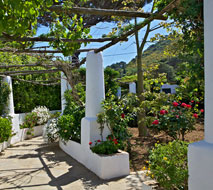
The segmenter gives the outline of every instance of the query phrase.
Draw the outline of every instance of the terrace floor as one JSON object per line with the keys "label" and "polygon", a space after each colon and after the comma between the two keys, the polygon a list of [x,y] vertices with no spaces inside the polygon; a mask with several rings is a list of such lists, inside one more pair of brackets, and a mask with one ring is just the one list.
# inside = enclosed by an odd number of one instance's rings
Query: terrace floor
{"label": "terrace floor", "polygon": [[126,177],[108,181],[100,179],[93,173],[62,151],[57,144],[44,144],[42,137],[35,137],[35,138],[18,143],[5,150],[4,152],[0,153],[0,190],[14,190],[18,189],[37,190],[84,190],[117,190],[148,189],[144,187],[145,176],[144,172],[134,172]]}

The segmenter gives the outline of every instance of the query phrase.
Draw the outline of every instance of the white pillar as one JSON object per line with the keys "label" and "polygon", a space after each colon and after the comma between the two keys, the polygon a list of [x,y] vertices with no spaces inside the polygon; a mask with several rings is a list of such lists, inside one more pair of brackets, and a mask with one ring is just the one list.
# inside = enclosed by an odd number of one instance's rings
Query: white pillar
{"label": "white pillar", "polygon": [[7,83],[9,85],[10,91],[9,97],[8,104],[6,108],[7,113],[10,115],[14,115],[15,111],[14,113],[14,106],[13,95],[12,84],[12,80],[10,76],[6,76],[3,78],[3,82]]}
{"label": "white pillar", "polygon": [[[81,124],[81,143],[85,148],[89,148],[89,142],[93,142],[97,140],[101,139],[100,130],[100,126],[97,122],[97,114],[102,111],[101,107],[101,103],[105,98],[104,74],[104,71],[102,53],[94,53],[94,51],[90,51],[87,55],[86,68],[86,110],[85,117],[82,119]],[[105,140],[108,135],[110,134],[109,129],[105,126],[103,133],[103,139]]]}
{"label": "white pillar", "polygon": [[89,117],[94,118],[101,110],[101,102],[105,99],[105,95],[104,76],[104,71],[103,62],[102,53],[97,53],[96,55],[93,51],[89,51],[87,55],[86,72],[86,117]]}
{"label": "white pillar", "polygon": [[136,91],[136,83],[135,82],[131,82],[130,84],[129,82],[129,91],[130,93],[134,93],[135,95]]}
{"label": "white pillar", "polygon": [[117,95],[116,93],[117,97],[121,98],[121,88],[120,86],[117,90]]}
{"label": "white pillar", "polygon": [[213,125],[212,121],[213,111],[213,74],[212,76],[213,70],[213,34],[212,36],[213,30],[213,21],[212,23],[213,13],[212,9],[213,7],[213,0],[204,0],[204,37],[205,35],[204,45],[205,53],[204,51],[205,63],[205,127],[205,137],[204,141],[193,143],[189,145],[188,157],[189,175],[189,190],[212,190],[213,188],[213,129]]}
{"label": "white pillar", "polygon": [[61,73],[61,111],[62,115],[64,110],[65,109],[66,103],[66,101],[64,97],[64,92],[67,90],[71,89],[71,88],[67,80],[66,81],[66,77],[62,71]]}

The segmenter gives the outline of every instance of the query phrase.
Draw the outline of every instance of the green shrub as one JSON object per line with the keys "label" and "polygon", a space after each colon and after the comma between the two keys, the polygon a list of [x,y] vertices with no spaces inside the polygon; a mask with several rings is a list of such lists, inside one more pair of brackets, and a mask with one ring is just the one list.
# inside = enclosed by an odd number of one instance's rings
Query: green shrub
{"label": "green shrub", "polygon": [[33,112],[26,114],[26,116],[25,116],[23,124],[20,125],[21,130],[23,128],[34,128],[32,127],[36,126],[37,122],[38,122],[38,118],[37,113]]}
{"label": "green shrub", "polygon": [[12,135],[12,122],[10,121],[11,120],[6,118],[0,117],[0,143],[1,143],[8,140],[10,136],[11,137]]}
{"label": "green shrub", "polygon": [[159,183],[161,187],[166,190],[186,190],[187,188],[188,175],[187,160],[187,149],[188,143],[181,141],[174,141],[167,144],[156,144],[154,148],[150,151],[149,161],[150,165],[149,165],[151,173],[150,172],[151,176],[154,176]]}
{"label": "green shrub", "polygon": [[186,132],[189,132],[195,129],[194,127],[195,121],[196,123],[196,118],[198,118],[198,114],[192,112],[192,107],[190,104],[173,102],[168,106],[158,112],[157,118],[153,122],[151,126],[154,129],[159,131],[163,131],[165,132],[174,139],[177,139],[180,134],[181,134],[183,141]]}
{"label": "green shrub", "polygon": [[75,120],[74,115],[63,115],[58,119],[57,126],[57,132],[59,135],[60,139],[64,142],[71,140],[75,141],[80,142],[80,133],[81,131],[80,124],[75,125],[76,121],[76,118]]}
{"label": "green shrub", "polygon": [[[92,152],[99,154],[103,154],[107,155],[117,153],[118,151],[119,145],[117,141],[117,139],[112,139],[114,140],[107,139],[107,141],[103,141],[99,140],[95,141],[95,146],[93,147],[91,147]],[[89,144],[92,145],[91,141]]]}
{"label": "green shrub", "polygon": [[10,89],[8,84],[4,82],[0,81],[0,116],[4,114],[6,112],[5,107],[6,105],[7,107],[10,91]]}
{"label": "green shrub", "polygon": [[75,86],[75,88],[78,93],[79,99],[78,103],[75,99],[72,93],[72,90],[67,90],[64,95],[66,102],[65,111],[64,109],[63,116],[59,117],[57,125],[57,128],[58,134],[61,140],[65,142],[71,139],[74,141],[80,142],[81,123],[81,119],[85,116],[85,108],[84,104],[85,100],[85,90],[82,84],[80,83]]}

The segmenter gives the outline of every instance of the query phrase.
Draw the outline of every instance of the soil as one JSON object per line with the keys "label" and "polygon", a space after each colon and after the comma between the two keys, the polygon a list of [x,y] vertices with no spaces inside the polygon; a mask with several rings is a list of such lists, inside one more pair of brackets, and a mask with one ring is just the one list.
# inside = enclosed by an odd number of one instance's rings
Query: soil
{"label": "soil", "polygon": [[[155,134],[151,132],[150,133],[149,137],[138,137],[138,129],[136,128],[129,128],[129,130],[132,134],[131,140],[130,163],[130,167],[131,171],[140,171],[145,166],[147,166],[146,162],[148,159],[149,154],[148,151],[154,147],[155,143],[166,143],[170,141],[172,141],[172,139],[164,133],[163,132],[159,134]],[[190,132],[185,135],[185,141],[190,142],[194,142],[198,141],[203,140],[204,136],[204,127],[203,123],[197,123],[195,126],[196,130]]]}

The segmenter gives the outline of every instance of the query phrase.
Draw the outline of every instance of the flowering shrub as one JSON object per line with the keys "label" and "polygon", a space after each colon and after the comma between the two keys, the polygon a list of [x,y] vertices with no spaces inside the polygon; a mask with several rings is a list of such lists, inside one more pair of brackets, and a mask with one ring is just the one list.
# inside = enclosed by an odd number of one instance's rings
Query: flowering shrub
{"label": "flowering shrub", "polygon": [[156,144],[154,148],[150,151],[150,155],[149,157],[150,161],[148,162],[151,173],[148,173],[150,176],[155,178],[159,183],[161,187],[166,190],[182,190],[187,189],[188,174],[187,161],[187,149],[188,143],[181,141],[172,141],[174,142],[169,142],[169,144]]}
{"label": "flowering shrub", "polygon": [[185,133],[194,130],[194,125],[198,116],[198,114],[192,112],[192,107],[190,104],[174,102],[171,104],[164,109],[160,110],[160,111],[155,119],[152,123],[151,128],[155,129],[153,130],[163,131],[165,132],[174,139],[176,139],[181,136],[182,136],[182,140],[184,140]]}
{"label": "flowering shrub", "polygon": [[[118,145],[115,147],[122,149],[124,149],[128,143],[128,141],[131,135],[130,134],[127,128],[128,127],[128,123],[131,119],[131,114],[127,113],[125,115],[124,110],[126,109],[125,105],[126,106],[124,102],[120,100],[116,100],[116,96],[112,95],[111,96],[102,102],[103,111],[97,115],[98,117],[97,121],[100,125],[101,133],[101,139],[103,142],[102,131],[105,125],[108,127],[111,133],[112,139],[117,139]],[[108,145],[113,142],[110,141],[110,142],[105,143]],[[105,145],[100,145],[103,146]]]}
{"label": "flowering shrub", "polygon": [[74,115],[63,115],[58,119],[57,126],[57,132],[60,138],[64,143],[68,141],[68,140],[72,140],[78,142],[80,142],[80,134],[81,128],[79,127],[80,123],[79,125],[75,125],[76,119],[75,120]]}
{"label": "flowering shrub", "polygon": [[44,106],[39,106],[35,108],[32,110],[32,113],[36,113],[38,118],[37,123],[35,124],[41,125],[47,123],[48,119],[50,118],[50,114],[48,108],[47,108]]}
{"label": "flowering shrub", "polygon": [[[115,139],[107,138],[107,141],[103,141],[99,140],[95,141],[95,146],[91,147],[91,150],[95,153],[100,154],[104,154],[108,155],[111,154],[116,153],[118,152],[119,144],[117,140],[118,139]],[[89,145],[92,145],[92,142],[90,142]]]}
{"label": "flowering shrub", "polygon": [[57,122],[57,118],[52,118],[54,119],[50,119],[45,126],[43,135],[45,142],[51,142],[49,143],[55,142],[57,141],[59,137],[58,134]]}
{"label": "flowering shrub", "polygon": [[11,119],[0,117],[0,143],[1,143],[8,140],[10,136],[11,137],[12,135],[12,122],[9,120]]}
{"label": "flowering shrub", "polygon": [[37,113],[34,112],[26,114],[26,116],[25,116],[23,124],[20,125],[20,128],[34,128],[32,127],[36,126],[37,122],[38,122],[38,118]]}

